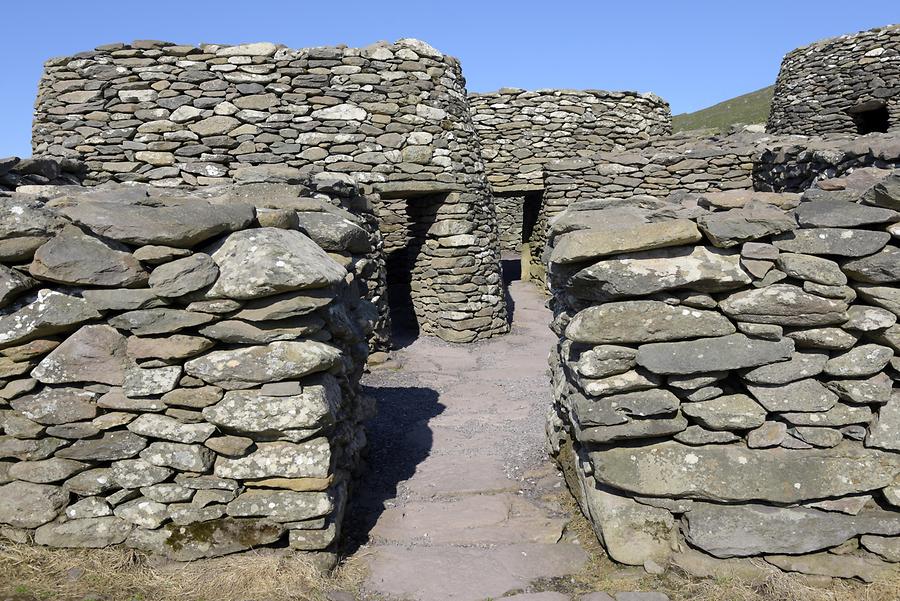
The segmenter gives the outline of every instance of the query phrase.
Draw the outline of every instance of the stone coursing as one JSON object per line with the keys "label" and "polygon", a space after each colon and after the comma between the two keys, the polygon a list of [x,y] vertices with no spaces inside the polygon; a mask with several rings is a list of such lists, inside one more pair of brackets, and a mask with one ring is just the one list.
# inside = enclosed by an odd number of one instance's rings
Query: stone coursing
{"label": "stone coursing", "polygon": [[282,541],[300,550],[326,550],[339,535],[351,474],[365,441],[361,423],[371,408],[357,385],[368,353],[367,336],[378,320],[378,309],[364,298],[372,259],[371,237],[365,228],[366,199],[347,192],[342,182],[322,178],[304,187],[268,183],[190,189],[105,185],[94,188],[31,186],[0,199],[0,530],[10,539],[58,547],[99,547],[122,544],[183,560],[226,554]]}
{"label": "stone coursing", "polygon": [[[326,172],[350,176],[365,189],[381,195],[374,200],[386,237],[393,237],[397,229],[424,230],[424,235],[410,234],[424,248],[411,292],[423,332],[458,341],[481,339],[508,330],[500,280],[496,220],[467,103],[464,80],[458,61],[417,40],[402,40],[394,44],[380,43],[364,48],[329,47],[295,50],[269,44],[183,46],[153,41],[106,45],[84,54],[48,60],[39,88],[33,131],[34,154],[79,159],[87,165],[86,185],[107,181],[147,182],[157,186],[204,185],[253,180],[253,169],[264,168],[270,173],[293,168],[300,177]],[[422,223],[409,220],[405,206],[422,198],[439,199]]]}
{"label": "stone coursing", "polygon": [[489,184],[495,196],[502,250],[519,251],[522,240],[523,205],[528,202],[527,193],[541,193],[545,184],[545,165],[553,161],[583,156],[618,149],[666,135],[671,131],[671,117],[668,104],[656,95],[631,92],[612,92],[597,90],[558,90],[546,89],[531,91],[506,87],[496,92],[469,95],[473,123],[481,142],[481,152]]}
{"label": "stone coursing", "polygon": [[689,571],[705,571],[711,559],[762,557],[770,564],[791,571],[873,580],[893,570],[900,544],[900,420],[900,364],[897,360],[900,302],[897,240],[900,235],[900,173],[867,169],[845,178],[826,180],[803,194],[759,194],[722,206],[698,194],[665,201],[585,200],[573,203],[551,226],[547,255],[557,347],[551,355],[554,402],[547,425],[550,443],[582,508],[613,560],[632,565],[678,565]]}
{"label": "stone coursing", "polygon": [[900,131],[900,24],[820,41],[794,50],[784,57],[776,83],[767,129],[773,133],[784,134],[869,133],[873,131]]}
{"label": "stone coursing", "polygon": [[545,192],[532,239],[532,273],[542,273],[542,257],[548,224],[578,198],[617,199],[633,199],[637,203],[686,194],[712,195],[711,202],[726,207],[746,200],[748,194],[759,192],[803,192],[819,180],[842,176],[864,167],[891,168],[900,165],[900,139],[895,133],[860,136],[834,135],[813,137],[799,136],[775,136],[763,133],[752,127],[725,134],[708,137],[689,133],[677,134],[626,150],[556,161],[545,166]]}

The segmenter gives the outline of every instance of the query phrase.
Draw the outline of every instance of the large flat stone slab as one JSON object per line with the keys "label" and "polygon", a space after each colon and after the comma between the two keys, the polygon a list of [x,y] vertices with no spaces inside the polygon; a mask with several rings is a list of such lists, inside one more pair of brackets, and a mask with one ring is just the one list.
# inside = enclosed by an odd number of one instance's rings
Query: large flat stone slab
{"label": "large flat stone slab", "polygon": [[794,344],[792,340],[767,341],[748,337],[742,334],[730,334],[732,335],[686,341],[651,343],[640,346],[636,359],[637,364],[657,374],[691,374],[747,368],[778,362],[790,358],[794,350]]}
{"label": "large flat stone slab", "polygon": [[380,547],[374,551],[369,562],[370,573],[365,585],[367,589],[386,595],[418,601],[479,601],[501,597],[508,592],[523,588],[531,581],[543,578],[563,577],[579,570],[587,560],[587,556],[578,546],[570,544],[519,544],[484,548],[438,546],[405,548],[395,547]]}
{"label": "large flat stone slab", "polygon": [[813,327],[844,323],[848,319],[846,302],[829,299],[808,293],[798,287],[788,284],[775,284],[759,289],[742,291],[728,296],[720,302],[721,309],[730,317],[739,321],[803,327]]}
{"label": "large flat stone slab", "polygon": [[736,330],[733,324],[718,312],[701,310],[680,306],[673,306],[659,301],[636,300],[625,302],[615,302],[589,307],[576,314],[566,328],[566,337],[573,341],[593,344],[654,342],[733,334]]}
{"label": "large flat stone slab", "polygon": [[[694,447],[672,442],[664,442],[638,448],[614,448],[590,453],[594,466],[594,477],[600,482],[644,496],[677,497],[723,501],[745,501],[760,500],[785,503],[855,494],[889,486],[900,467],[900,455],[844,444],[828,449],[791,450],[785,449],[750,449],[739,446],[724,446]],[[771,478],[772,473],[781,474],[778,478]]]}
{"label": "large flat stone slab", "polygon": [[701,240],[701,235],[695,224],[691,221],[682,219],[648,223],[638,223],[630,224],[620,223],[592,229],[572,232],[559,237],[556,242],[551,254],[551,262],[560,264],[575,263],[609,255],[689,244]]}

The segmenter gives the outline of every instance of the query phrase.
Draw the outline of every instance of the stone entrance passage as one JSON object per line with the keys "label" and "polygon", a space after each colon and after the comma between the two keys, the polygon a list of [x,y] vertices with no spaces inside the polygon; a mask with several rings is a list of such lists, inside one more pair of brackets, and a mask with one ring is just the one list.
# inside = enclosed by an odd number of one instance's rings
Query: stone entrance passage
{"label": "stone entrance passage", "polygon": [[[577,573],[588,558],[578,545],[560,540],[570,516],[553,501],[565,487],[544,453],[544,418],[549,389],[546,355],[555,338],[546,325],[551,317],[540,291],[529,283],[513,282],[509,290],[517,306],[511,334],[471,345],[453,345],[432,337],[423,337],[393,355],[397,369],[379,369],[364,377],[364,391],[376,399],[380,412],[369,425],[369,466],[356,488],[360,499],[347,515],[367,523],[350,526],[348,533],[370,533],[362,554],[370,559],[368,591],[388,598],[425,601],[494,599],[516,590],[548,590],[533,582]],[[569,599],[562,595],[547,598]]]}

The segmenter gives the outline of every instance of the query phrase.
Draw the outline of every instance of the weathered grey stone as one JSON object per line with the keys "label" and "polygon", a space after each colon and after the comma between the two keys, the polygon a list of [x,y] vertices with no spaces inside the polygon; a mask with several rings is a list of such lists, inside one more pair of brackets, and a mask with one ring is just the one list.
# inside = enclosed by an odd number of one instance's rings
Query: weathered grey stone
{"label": "weathered grey stone", "polygon": [[252,490],[241,494],[227,505],[226,511],[229,516],[236,517],[263,517],[278,522],[290,522],[310,519],[326,515],[331,512],[334,508],[330,494],[325,492],[304,492],[261,490]]}
{"label": "weathered grey stone", "polygon": [[832,255],[846,257],[859,257],[876,253],[887,244],[891,237],[890,233],[868,230],[833,228],[811,228],[798,230],[781,234],[775,237],[773,244],[782,251],[816,255]]}
{"label": "weathered grey stone", "polygon": [[252,300],[245,303],[243,309],[232,316],[232,318],[252,322],[272,320],[280,320],[309,314],[319,308],[327,306],[334,298],[333,291],[326,289],[324,290],[305,290],[302,294],[298,292]]}
{"label": "weathered grey stone", "polygon": [[125,350],[126,339],[112,327],[104,325],[82,326],[77,332],[68,338],[42,360],[40,364],[31,372],[31,376],[45,384],[55,384],[79,382],[96,382],[117,386],[123,383],[128,363]]}
{"label": "weathered grey stone", "polygon": [[872,284],[887,283],[895,283],[900,281],[900,248],[888,245],[876,253],[862,258],[844,262],[840,268],[853,280]]}
{"label": "weathered grey stone", "polygon": [[612,442],[636,439],[666,437],[685,430],[688,426],[688,420],[680,413],[676,413],[669,417],[662,417],[658,416],[653,419],[630,419],[624,423],[607,426],[581,428],[575,417],[576,424],[575,435],[577,440],[582,443],[588,443],[607,444]]}
{"label": "weathered grey stone", "polygon": [[124,542],[133,528],[131,524],[117,517],[99,517],[72,520],[67,522],[46,524],[38,528],[35,532],[35,543],[46,546],[68,548],[101,548]]}
{"label": "weathered grey stone", "polygon": [[776,342],[749,338],[741,333],[713,338],[702,338],[690,341],[653,343],[643,345],[639,348],[636,360],[639,365],[657,374],[695,374],[713,371],[721,371],[758,366],[789,359],[793,352],[793,341],[786,339]]}
{"label": "weathered grey stone", "polygon": [[138,498],[117,506],[114,511],[115,516],[119,517],[129,523],[142,528],[155,529],[161,526],[168,518],[167,506],[161,503],[145,498]]}
{"label": "weathered grey stone", "polygon": [[327,370],[334,366],[339,359],[340,353],[337,348],[317,341],[272,342],[268,345],[212,352],[186,363],[185,368],[187,373],[208,383],[217,385],[227,389],[248,388],[255,383],[269,382],[298,378],[314,373]]}
{"label": "weathered grey stone", "polygon": [[793,230],[797,228],[795,220],[781,210],[772,206],[761,203],[750,203],[744,207],[721,212],[708,213],[699,217],[696,222],[704,234],[717,248],[729,248],[745,242]]}
{"label": "weathered grey stone", "polygon": [[781,253],[778,259],[778,267],[790,277],[809,281],[828,286],[844,286],[847,282],[847,278],[837,263],[824,258],[793,253]]}
{"label": "weathered grey stone", "polygon": [[575,369],[584,377],[600,378],[625,372],[633,368],[635,363],[636,350],[628,347],[612,345],[599,345],[582,352],[578,358]]}
{"label": "weathered grey stone", "polygon": [[900,288],[894,287],[860,284],[855,286],[861,298],[871,303],[888,310],[900,317]]}
{"label": "weathered grey stone", "polygon": [[885,309],[860,305],[854,305],[849,308],[848,313],[849,318],[847,322],[842,325],[842,328],[852,330],[867,332],[882,330],[892,327],[897,321],[897,316]]}
{"label": "weathered grey stone", "polygon": [[110,319],[109,324],[119,329],[127,330],[138,336],[145,336],[157,334],[166,334],[209,323],[215,319],[212,315],[187,311],[178,309],[160,308],[132,311],[121,314]]}
{"label": "weathered grey stone", "polygon": [[842,403],[838,403],[831,409],[824,412],[789,412],[783,413],[779,416],[790,424],[801,426],[810,426],[837,427],[855,424],[867,424],[872,420],[873,416],[871,409],[866,406],[853,407]]}
{"label": "weathered grey stone", "polygon": [[684,444],[695,446],[700,446],[710,444],[726,444],[738,441],[742,438],[732,432],[724,431],[711,431],[696,425],[692,425],[681,432],[675,434],[673,438],[677,441]]}
{"label": "weathered grey stone", "polygon": [[836,546],[859,534],[900,534],[900,517],[886,512],[862,513],[857,517],[805,508],[779,508],[753,504],[735,506],[696,503],[685,517],[685,536],[691,544],[717,557],[738,557],[774,553],[800,554]]}
{"label": "weathered grey stone", "polygon": [[816,227],[826,227],[849,228],[893,222],[900,220],[900,214],[893,210],[867,206],[853,202],[820,200],[819,201],[802,203],[793,211],[800,225],[805,228]]}
{"label": "weathered grey stone", "polygon": [[745,430],[758,427],[765,421],[766,410],[758,403],[746,395],[740,394],[733,394],[706,401],[686,403],[682,406],[682,412],[696,421],[703,427],[713,430]]}
{"label": "weathered grey stone", "polygon": [[687,376],[672,375],[667,379],[667,383],[672,387],[683,390],[697,390],[712,385],[728,376],[728,372],[724,371]]}
{"label": "weathered grey stone", "polygon": [[139,416],[127,426],[128,430],[142,436],[184,443],[202,443],[216,431],[215,425],[202,423],[196,424],[186,424],[167,416],[151,414],[144,414]]}
{"label": "weathered grey stone", "polygon": [[579,475],[579,481],[584,507],[596,534],[611,557],[616,561],[630,565],[640,565],[649,560],[655,560],[664,564],[675,546],[676,530],[673,516],[667,510],[640,504],[625,496],[617,494],[605,487],[598,487],[591,477]]}
{"label": "weathered grey stone", "polygon": [[206,472],[212,467],[214,459],[214,453],[201,445],[169,442],[153,442],[140,453],[140,458],[154,465],[162,467],[170,467],[178,471],[199,472]]}
{"label": "weathered grey stone", "polygon": [[284,526],[267,520],[222,518],[203,523],[202,527],[171,524],[164,525],[161,529],[151,531],[139,529],[132,532],[126,544],[131,547],[163,555],[175,561],[192,561],[208,557],[216,557],[247,550],[251,548],[267,545],[278,541],[284,534]]}
{"label": "weathered grey stone", "polygon": [[566,337],[573,341],[593,344],[646,342],[676,340],[706,336],[721,336],[734,333],[735,329],[729,320],[718,313],[669,305],[660,301],[639,300],[609,303],[589,307],[577,313],[566,328]]}
{"label": "weathered grey stone", "polygon": [[40,439],[28,440],[24,440],[8,436],[0,436],[0,458],[4,458],[15,459],[23,461],[41,460],[47,458],[54,454],[57,450],[66,445],[66,441],[57,438],[45,437]]}
{"label": "weathered grey stone", "polygon": [[36,282],[19,271],[0,265],[0,308],[7,306],[18,296],[34,287]]}
{"label": "weathered grey stone", "polygon": [[218,454],[228,457],[240,457],[246,455],[254,445],[254,441],[249,438],[229,435],[210,438],[204,444]]}
{"label": "weathered grey stone", "polygon": [[83,299],[48,289],[42,289],[23,306],[13,310],[9,309],[0,318],[0,347],[14,346],[39,338],[67,331],[83,323],[101,317],[99,313]]}
{"label": "weathered grey stone", "polygon": [[11,406],[29,419],[43,425],[55,425],[92,419],[96,416],[97,408],[94,401],[96,394],[75,388],[44,388],[38,393],[21,397],[10,402]]}
{"label": "weathered grey stone", "polygon": [[67,480],[64,485],[64,489],[69,492],[82,496],[98,495],[108,492],[116,487],[110,475],[110,470],[107,468],[94,468],[80,473]]}
{"label": "weathered grey stone", "polygon": [[303,337],[307,337],[323,328],[325,323],[320,317],[312,315],[308,315],[284,320],[250,323],[237,320],[226,320],[217,322],[201,329],[200,333],[212,339],[231,344],[262,344],[284,340],[295,340]]}
{"label": "weathered grey stone", "polygon": [[191,255],[191,250],[160,245],[147,245],[139,248],[132,253],[134,257],[143,263],[154,265],[165,263]]}
{"label": "weathered grey stone", "polygon": [[824,412],[834,407],[838,399],[837,395],[821,384],[817,379],[808,378],[784,384],[768,384],[746,385],[749,391],[765,409],[771,412]]}
{"label": "weathered grey stone", "polygon": [[847,319],[847,304],[836,300],[828,299],[807,293],[800,288],[789,284],[776,284],[763,288],[738,292],[730,295],[720,302],[721,309],[730,317],[737,320],[758,323],[767,323],[788,326],[819,326],[844,323]]}
{"label": "weathered grey stone", "polygon": [[603,300],[650,294],[655,292],[683,288],[705,292],[717,292],[741,287],[750,283],[751,279],[740,267],[738,254],[699,247],[678,247],[624,255],[608,260],[600,261],[580,271],[572,279],[570,290],[579,298]]}
{"label": "weathered grey stone", "polygon": [[255,217],[255,212],[252,206],[233,203],[217,205],[192,200],[181,203],[170,203],[154,206],[116,202],[82,202],[59,209],[65,216],[105,237],[136,246],[161,245],[186,248],[223,233],[243,229],[249,226]]}
{"label": "weathered grey stone", "polygon": [[892,348],[873,344],[866,344],[854,348],[844,353],[832,357],[825,365],[824,371],[827,375],[842,377],[863,377],[870,376],[879,372],[887,365],[894,354]]}
{"label": "weathered grey stone", "polygon": [[300,232],[275,228],[260,228],[233,233],[207,251],[219,267],[219,278],[206,294],[211,298],[250,299],[274,295],[286,291],[328,287],[341,282],[346,275],[346,270],[329,257],[319,246]]}
{"label": "weathered grey stone", "polygon": [[856,404],[886,404],[890,398],[893,381],[886,373],[880,373],[869,378],[861,380],[857,379],[833,380],[825,383],[827,387],[833,391],[844,401]]}
{"label": "weathered grey stone", "polygon": [[741,375],[742,379],[753,384],[785,384],[806,378],[811,378],[821,373],[830,356],[826,353],[811,351],[793,353],[789,360],[770,364],[747,371]]}
{"label": "weathered grey stone", "polygon": [[[702,448],[688,446],[673,442],[664,442],[637,448],[613,448],[590,453],[594,468],[594,477],[605,484],[641,495],[731,501],[763,500],[780,503],[794,503],[805,500],[844,496],[877,489],[889,485],[900,461],[896,454],[864,449],[846,444],[830,449],[793,450],[779,449],[749,449],[739,446],[719,445]],[[771,478],[771,473],[780,473],[780,478]]]}
{"label": "weathered grey stone", "polygon": [[285,442],[258,443],[257,449],[245,457],[233,459],[220,457],[216,460],[214,474],[221,478],[256,479],[273,477],[296,478],[324,478],[328,476],[331,460],[331,451],[328,439],[320,437],[300,444]]}
{"label": "weathered grey stone", "polygon": [[749,336],[776,341],[782,338],[784,334],[782,326],[771,324],[761,324],[742,322],[736,324],[739,332],[746,334]]}
{"label": "weathered grey stone", "polygon": [[838,430],[830,428],[802,426],[797,426],[788,430],[789,435],[805,443],[814,447],[829,448],[836,446],[842,442],[843,438],[843,434]]}
{"label": "weathered grey stone", "polygon": [[682,245],[698,241],[701,237],[696,225],[688,220],[670,220],[651,223],[614,223],[606,226],[571,232],[557,238],[550,257],[550,262],[560,264],[575,263],[610,255]]}
{"label": "weathered grey stone", "polygon": [[275,433],[296,429],[315,430],[333,423],[341,401],[341,392],[337,381],[331,376],[327,374],[316,379],[305,381],[300,394],[285,396],[268,396],[257,390],[237,391],[226,392],[223,399],[217,404],[203,409],[203,416],[210,423],[240,432]]}
{"label": "weathered grey stone", "polygon": [[154,293],[161,297],[167,298],[183,296],[209,286],[215,282],[219,272],[218,267],[209,255],[201,253],[196,253],[191,256],[179,259],[159,266],[149,275],[149,284]]}
{"label": "weathered grey stone", "polygon": [[601,396],[649,389],[658,386],[661,382],[660,378],[644,370],[630,370],[630,371],[599,379],[583,380],[579,383],[585,394],[592,396]]}
{"label": "weathered grey stone", "polygon": [[572,405],[577,421],[583,426],[609,426],[628,422],[628,416],[647,417],[657,415],[671,414],[677,411],[680,405],[679,399],[669,391],[661,388],[656,388],[645,390],[611,395],[596,399],[590,399],[580,395],[573,395]]}
{"label": "weathered grey stone", "polygon": [[747,446],[750,448],[767,448],[779,446],[785,438],[787,431],[787,425],[783,423],[767,421],[757,428],[747,434]]}
{"label": "weathered grey stone", "polygon": [[166,303],[151,290],[145,289],[88,289],[81,292],[83,297],[98,311],[128,311],[161,307]]}
{"label": "weathered grey stone", "polygon": [[880,556],[886,560],[895,563],[900,562],[900,537],[890,537],[874,535],[864,535],[860,538],[860,542],[865,549]]}
{"label": "weathered grey stone", "polygon": [[90,518],[105,517],[113,514],[112,509],[104,499],[92,496],[80,500],[67,507],[65,511],[66,516],[71,520]]}
{"label": "weathered grey stone", "polygon": [[60,233],[38,249],[29,268],[31,275],[38,279],[65,284],[113,287],[139,287],[147,282],[148,276],[139,263],[125,248],[85,234],[78,227],[68,226]]}
{"label": "weathered grey stone", "polygon": [[100,438],[79,440],[70,446],[57,452],[58,457],[87,461],[112,461],[131,458],[138,454],[147,445],[146,440],[128,431],[113,431],[104,433]]}
{"label": "weathered grey stone", "polygon": [[69,496],[62,488],[55,486],[18,481],[14,481],[4,485],[0,486],[0,523],[19,528],[35,528],[55,519],[67,502]]}
{"label": "weathered grey stone", "polygon": [[113,462],[110,467],[109,474],[110,479],[123,489],[130,489],[152,486],[167,479],[173,473],[170,469],[153,465],[141,459],[131,459]]}
{"label": "weathered grey stone", "polygon": [[78,473],[85,470],[88,466],[81,462],[58,458],[52,458],[38,461],[22,461],[11,465],[8,472],[9,478],[39,484],[50,484],[65,480]]}
{"label": "weathered grey stone", "polygon": [[204,337],[181,334],[173,334],[165,337],[147,338],[132,336],[127,339],[127,355],[133,359],[160,359],[166,361],[171,361],[193,357],[198,355],[214,346],[214,342]]}
{"label": "weathered grey stone", "polygon": [[321,212],[297,211],[296,214],[301,231],[326,251],[364,253],[370,250],[369,236],[363,228],[349,220],[331,213]]}
{"label": "weathered grey stone", "polygon": [[125,396],[121,388],[114,388],[106,393],[97,400],[97,406],[101,408],[117,411],[142,412],[157,412],[166,410],[166,406],[161,400],[150,398],[132,398]]}
{"label": "weathered grey stone", "polygon": [[784,334],[789,338],[795,341],[796,346],[800,348],[830,350],[846,350],[851,348],[857,343],[859,336],[852,333],[846,332],[841,328],[826,328],[799,329]]}
{"label": "weathered grey stone", "polygon": [[124,394],[129,397],[141,397],[164,394],[172,390],[176,387],[182,372],[181,366],[169,366],[145,369],[134,366],[126,370],[124,381],[122,386]]}
{"label": "weathered grey stone", "polygon": [[887,404],[881,407],[875,420],[870,426],[865,442],[866,446],[896,451],[900,451],[900,390],[894,390]]}
{"label": "weathered grey stone", "polygon": [[[173,503],[190,501],[196,491],[178,484],[172,483],[161,483],[149,486],[141,487],[140,491],[143,496],[154,501],[162,503]],[[161,470],[166,468],[157,468]]]}

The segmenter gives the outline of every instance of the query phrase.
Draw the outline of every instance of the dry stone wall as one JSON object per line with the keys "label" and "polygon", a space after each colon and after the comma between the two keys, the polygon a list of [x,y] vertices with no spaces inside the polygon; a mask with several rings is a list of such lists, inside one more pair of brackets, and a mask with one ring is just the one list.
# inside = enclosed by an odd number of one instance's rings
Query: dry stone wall
{"label": "dry stone wall", "polygon": [[368,300],[364,273],[371,268],[371,239],[361,223],[372,216],[362,199],[320,182],[316,198],[298,195],[289,185],[278,189],[269,184],[193,190],[137,186],[63,187],[29,186],[0,199],[0,530],[8,538],[56,547],[99,547],[122,544],[183,560],[222,555],[264,545],[281,544],[307,551],[327,549],[339,535],[351,475],[365,441],[361,423],[372,409],[357,385],[368,353],[367,335],[377,322],[378,309]]}
{"label": "dry stone wall", "polygon": [[900,174],[871,169],[827,181],[803,194],[745,193],[744,199],[689,195],[679,200],[601,199],[575,202],[552,224],[547,258],[558,346],[551,356],[554,402],[547,428],[552,447],[581,506],[611,557],[622,563],[648,566],[673,564],[704,576],[721,568],[752,569],[754,564],[739,558],[761,558],[782,570],[872,580],[896,569],[900,547],[900,364],[897,359],[900,307]]}
{"label": "dry stone wall", "polygon": [[900,24],[820,41],[792,51],[784,57],[776,83],[767,129],[772,133],[785,134],[868,133],[900,130]]}
{"label": "dry stone wall", "polygon": [[516,252],[526,240],[522,238],[523,221],[532,217],[527,207],[535,193],[539,195],[545,185],[545,165],[556,160],[575,158],[618,149],[666,135],[671,131],[671,118],[668,103],[653,94],[591,90],[559,90],[545,89],[533,91],[505,87],[497,92],[469,95],[473,123],[481,142],[481,153],[490,187],[494,193],[499,225],[501,249]]}
{"label": "dry stone wall", "polygon": [[[455,341],[477,340],[508,330],[500,280],[496,220],[481,161],[479,143],[469,113],[464,80],[458,61],[417,40],[402,40],[394,44],[380,43],[364,48],[329,47],[295,50],[269,44],[183,46],[151,41],[106,45],[84,54],[48,60],[39,88],[33,131],[34,154],[78,159],[87,165],[86,185],[107,181],[150,183],[157,186],[206,185],[252,181],[268,176],[304,177],[325,172],[348,177],[380,196],[374,200],[389,237],[398,228],[425,232],[427,253],[414,259],[422,266],[412,291],[422,330]],[[417,199],[441,197],[428,223],[410,221],[405,211],[386,219],[399,198],[417,206]]]}
{"label": "dry stone wall", "polygon": [[59,161],[45,158],[31,158],[23,160],[17,157],[0,158],[0,191],[12,191],[21,186],[32,185],[75,185],[80,183],[85,173],[85,166],[77,161],[69,160],[63,160]]}

